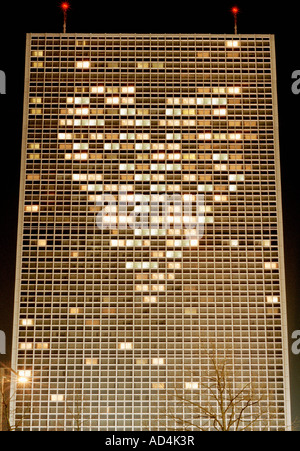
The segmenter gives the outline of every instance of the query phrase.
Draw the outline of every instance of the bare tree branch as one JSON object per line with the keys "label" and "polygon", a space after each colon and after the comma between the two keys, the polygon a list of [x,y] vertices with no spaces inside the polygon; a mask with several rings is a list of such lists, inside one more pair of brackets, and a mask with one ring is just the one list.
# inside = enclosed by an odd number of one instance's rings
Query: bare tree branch
{"label": "bare tree branch", "polygon": [[[166,423],[174,423],[174,429],[207,431],[208,430],[226,431],[233,430],[237,431],[252,430],[263,423],[268,424],[267,419],[270,418],[270,412],[266,409],[262,409],[263,401],[268,398],[267,393],[257,389],[254,382],[250,380],[245,383],[242,387],[236,388],[234,384],[235,378],[231,368],[230,362],[226,356],[220,361],[214,357],[210,358],[211,367],[206,375],[199,376],[199,383],[200,389],[199,398],[186,393],[184,389],[181,385],[175,385],[171,391],[168,391],[168,395],[175,405],[175,412],[170,407],[164,414]],[[201,399],[205,393],[205,401]]]}

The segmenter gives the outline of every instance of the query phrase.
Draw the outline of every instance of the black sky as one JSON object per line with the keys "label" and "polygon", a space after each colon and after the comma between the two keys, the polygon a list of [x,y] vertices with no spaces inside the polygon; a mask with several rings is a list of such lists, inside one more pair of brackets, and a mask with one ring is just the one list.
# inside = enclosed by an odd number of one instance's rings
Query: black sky
{"label": "black sky", "polygon": [[[239,17],[239,32],[244,34],[267,33],[275,34],[276,45],[279,110],[283,209],[288,310],[289,338],[294,330],[300,330],[300,303],[298,299],[300,288],[300,241],[299,237],[300,151],[300,96],[293,95],[291,91],[291,75],[294,70],[300,70],[300,53],[298,48],[299,28],[298,9],[299,3],[295,1],[287,3],[263,1],[187,1],[183,2],[165,1],[138,2],[132,1],[115,2],[94,0],[84,1],[72,0],[68,21],[68,31],[82,33],[233,33],[233,18],[230,13],[230,8],[236,4],[241,10]],[[62,32],[62,16],[58,0],[35,1],[13,3],[1,4],[0,53],[0,70],[5,71],[7,78],[7,96],[0,96],[0,131],[1,167],[0,187],[2,195],[1,201],[0,244],[1,269],[0,274],[0,329],[7,333],[8,347],[6,359],[10,358],[13,309],[16,246],[19,188],[20,157],[22,133],[23,97],[26,32],[50,33]],[[293,419],[300,418],[300,356],[294,356],[290,353]]]}

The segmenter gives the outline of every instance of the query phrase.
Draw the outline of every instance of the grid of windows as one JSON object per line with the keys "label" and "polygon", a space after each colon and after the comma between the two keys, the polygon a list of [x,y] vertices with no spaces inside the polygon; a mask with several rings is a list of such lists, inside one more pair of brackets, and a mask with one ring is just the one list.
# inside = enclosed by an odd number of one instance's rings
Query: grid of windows
{"label": "grid of windows", "polygon": [[[171,386],[206,400],[201,390],[201,374],[209,365],[208,355],[214,351],[233,358],[236,384],[255,378],[261,391],[268,391],[269,414],[266,422],[269,429],[284,428],[289,414],[285,339],[286,333],[284,283],[280,228],[279,167],[275,119],[273,38],[269,36],[134,35],[48,35],[28,35],[25,131],[23,143],[23,180],[21,206],[14,356],[14,363],[18,371],[30,371],[30,385],[16,390],[15,400],[16,414],[25,430],[72,430],[78,425],[87,430],[160,430],[160,413],[172,401],[166,396]],[[200,216],[194,210],[183,216],[180,202],[171,206],[164,222],[159,210],[153,215],[153,204],[162,195],[177,195],[176,199],[193,202],[200,194],[204,200]],[[97,220],[104,207],[103,199],[115,199],[116,205],[105,218],[107,227],[100,229]],[[197,237],[195,226],[198,222],[204,225],[204,237]],[[137,227],[136,217],[144,219]]]}

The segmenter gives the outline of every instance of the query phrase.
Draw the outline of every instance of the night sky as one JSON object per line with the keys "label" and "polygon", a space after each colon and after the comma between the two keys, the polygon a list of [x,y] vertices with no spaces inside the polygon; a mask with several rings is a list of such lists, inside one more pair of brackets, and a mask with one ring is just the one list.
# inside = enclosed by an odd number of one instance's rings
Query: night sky
{"label": "night sky", "polygon": [[[245,34],[275,34],[276,45],[281,161],[285,257],[290,350],[293,342],[291,338],[292,332],[300,329],[300,303],[297,296],[300,291],[300,247],[299,228],[300,210],[299,206],[300,182],[300,95],[293,95],[291,89],[293,72],[300,69],[298,2],[240,1],[162,1],[138,2],[130,1],[119,3],[108,1],[91,0],[87,2],[72,0],[68,20],[68,32],[75,33],[208,33],[216,34],[233,33],[234,29],[233,17],[230,12],[232,6],[236,5],[240,8],[238,32]],[[22,129],[25,52],[26,33],[62,33],[63,18],[59,0],[34,1],[1,4],[0,53],[0,69],[6,73],[7,81],[7,94],[0,96],[1,188],[0,256],[1,260],[0,283],[0,327],[7,335],[7,356],[0,356],[0,360],[9,362],[11,350],[11,334],[13,311],[20,164]],[[293,420],[300,419],[300,357],[290,353],[291,391]]]}

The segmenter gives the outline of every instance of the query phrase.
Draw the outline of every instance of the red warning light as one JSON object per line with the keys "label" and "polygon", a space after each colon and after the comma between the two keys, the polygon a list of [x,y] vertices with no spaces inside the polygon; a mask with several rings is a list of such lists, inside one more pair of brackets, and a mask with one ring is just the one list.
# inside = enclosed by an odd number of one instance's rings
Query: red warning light
{"label": "red warning light", "polygon": [[60,6],[63,12],[64,17],[64,21],[63,32],[66,33],[67,21],[67,15],[70,8],[70,3],[68,2],[62,2]]}
{"label": "red warning light", "polygon": [[231,11],[234,17],[234,24],[235,34],[237,34],[237,24],[239,11],[240,11],[238,7],[236,6],[235,6],[231,8]]}
{"label": "red warning light", "polygon": [[70,8],[70,4],[67,2],[63,2],[61,5],[62,10],[65,12],[69,10]]}

